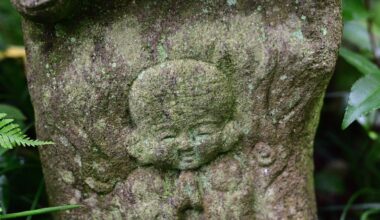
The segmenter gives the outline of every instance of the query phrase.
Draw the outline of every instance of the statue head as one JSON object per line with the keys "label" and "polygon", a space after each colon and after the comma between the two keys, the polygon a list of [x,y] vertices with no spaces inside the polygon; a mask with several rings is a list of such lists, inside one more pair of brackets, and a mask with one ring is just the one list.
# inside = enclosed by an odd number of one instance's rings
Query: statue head
{"label": "statue head", "polygon": [[237,143],[240,136],[239,127],[234,119],[234,107],[235,103],[232,85],[230,79],[213,65],[203,62],[191,60],[178,60],[164,63],[143,71],[133,83],[129,97],[129,104],[131,116],[136,128],[129,141],[128,152],[142,164],[151,164],[168,168],[184,170],[197,168],[214,159],[221,153],[231,150]]}

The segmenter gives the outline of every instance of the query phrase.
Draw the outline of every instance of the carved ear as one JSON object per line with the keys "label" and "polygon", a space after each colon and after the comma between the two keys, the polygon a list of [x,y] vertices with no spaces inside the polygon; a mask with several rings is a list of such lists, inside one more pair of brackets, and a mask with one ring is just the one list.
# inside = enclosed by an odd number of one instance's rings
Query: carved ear
{"label": "carved ear", "polygon": [[133,132],[127,136],[125,143],[126,143],[127,150],[130,155],[131,156],[139,160],[140,162],[140,158],[143,158],[144,150],[142,145],[141,147],[141,141],[139,136],[137,133],[137,131],[135,131]]}
{"label": "carved ear", "polygon": [[127,148],[128,153],[134,158],[138,160],[139,163],[143,165],[147,165],[155,163],[160,164],[164,163],[167,158],[167,153],[168,153],[166,148],[160,147],[160,144],[156,142],[153,138],[148,137],[140,136],[137,131],[135,131],[127,138],[126,142]]}
{"label": "carved ear", "polygon": [[12,2],[15,7],[22,15],[31,20],[42,23],[54,23],[59,21],[73,14],[75,10],[79,8],[80,0],[12,0]]}
{"label": "carved ear", "polygon": [[132,131],[134,132],[129,133],[126,138],[125,141],[125,143],[127,147],[128,148],[133,145],[138,144],[139,141],[140,143],[140,139],[138,135],[137,136],[137,131]]}
{"label": "carved ear", "polygon": [[242,126],[240,126],[240,123],[234,120],[227,123],[224,128],[223,131],[222,136],[223,134],[223,152],[226,152],[233,148],[234,146],[238,144],[238,142],[242,139],[243,135]]}

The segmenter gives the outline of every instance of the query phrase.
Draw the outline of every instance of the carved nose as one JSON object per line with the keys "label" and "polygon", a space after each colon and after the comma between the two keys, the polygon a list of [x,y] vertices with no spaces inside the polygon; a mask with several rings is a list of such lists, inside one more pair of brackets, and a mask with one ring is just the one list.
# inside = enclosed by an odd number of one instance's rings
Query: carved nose
{"label": "carved nose", "polygon": [[191,149],[192,149],[193,145],[192,147],[192,143],[190,137],[187,136],[189,135],[183,134],[182,133],[181,139],[180,146],[179,144],[179,149],[182,151],[187,151]]}
{"label": "carved nose", "polygon": [[180,150],[183,151],[187,151],[191,149],[192,148],[191,144],[187,141],[185,143],[185,141],[181,143],[179,147]]}

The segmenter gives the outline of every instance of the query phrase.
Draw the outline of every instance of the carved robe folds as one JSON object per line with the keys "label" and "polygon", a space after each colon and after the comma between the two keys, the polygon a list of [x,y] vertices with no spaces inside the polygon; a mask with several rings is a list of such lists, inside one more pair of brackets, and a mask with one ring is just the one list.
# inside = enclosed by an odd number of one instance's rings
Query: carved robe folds
{"label": "carved robe folds", "polygon": [[277,1],[231,0],[190,1],[175,0],[155,1],[100,0],[84,2],[70,0],[13,0],[16,7],[25,17],[23,26],[28,55],[28,81],[36,112],[37,131],[40,137],[53,140],[57,145],[40,149],[51,204],[83,204],[85,208],[57,214],[57,219],[317,219],[313,188],[312,145],[324,93],[334,67],[341,32],[340,1],[334,0]]}

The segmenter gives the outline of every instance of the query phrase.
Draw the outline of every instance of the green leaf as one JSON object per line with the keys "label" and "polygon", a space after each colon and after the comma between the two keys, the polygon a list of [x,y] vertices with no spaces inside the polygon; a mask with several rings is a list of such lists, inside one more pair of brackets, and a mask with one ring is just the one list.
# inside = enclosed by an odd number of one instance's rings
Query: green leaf
{"label": "green leaf", "polygon": [[379,1],[375,1],[371,9],[371,15],[373,19],[373,20],[378,27],[380,24],[380,3]]}
{"label": "green leaf", "polygon": [[371,215],[374,215],[380,213],[380,209],[371,209],[365,212],[361,215],[360,220],[369,220]]}
{"label": "green leaf", "polygon": [[340,56],[344,58],[348,63],[355,67],[359,71],[365,75],[370,74],[376,74],[380,75],[380,69],[373,63],[367,58],[363,56],[362,55],[351,51],[345,48],[341,48],[340,51]]}
{"label": "green leaf", "polygon": [[354,20],[362,19],[366,19],[369,15],[369,13],[366,9],[363,3],[363,1],[355,0],[346,0],[344,1],[343,2],[343,15],[345,20],[349,20],[356,19]]}
{"label": "green leaf", "polygon": [[21,17],[17,12],[12,6],[11,1],[7,0],[1,0],[0,3],[0,37],[0,44],[4,44],[7,45],[12,44],[21,45],[23,42],[22,38],[21,23]]}
{"label": "green leaf", "polygon": [[0,215],[0,219],[8,219],[24,217],[43,214],[54,212],[67,210],[74,209],[82,207],[81,205],[64,205],[66,206],[61,206],[45,208],[34,210],[22,212],[15,213],[3,215]]}
{"label": "green leaf", "polygon": [[43,141],[37,140],[32,140],[24,134],[22,132],[18,124],[13,123],[14,119],[7,119],[5,118],[7,115],[3,113],[0,113],[0,147],[7,149],[11,149],[15,147],[16,146],[34,146],[32,147],[44,145],[55,144],[52,142]]}
{"label": "green leaf", "polygon": [[347,215],[350,209],[356,200],[361,196],[367,194],[378,195],[379,193],[379,192],[374,190],[370,188],[364,188],[354,193],[350,198],[344,208],[342,213],[340,217],[340,220],[346,220]]}
{"label": "green leaf", "polygon": [[380,75],[374,74],[368,74],[360,79],[353,85],[349,99],[348,105],[343,121],[342,128],[345,129],[360,116],[368,113],[376,109],[380,108]]}
{"label": "green leaf", "polygon": [[25,120],[26,118],[22,112],[17,108],[10,105],[2,104],[0,104],[0,112],[4,113],[9,117],[7,118],[12,118],[16,120]]}
{"label": "green leaf", "polygon": [[[345,22],[344,27],[343,33],[343,37],[344,41],[354,45],[355,46],[361,50],[372,54],[372,50],[371,46],[370,39],[368,32],[367,25],[366,21],[358,22],[360,21],[352,21],[348,22]],[[373,29],[373,30],[376,37],[376,42],[378,46],[380,42],[380,31],[376,28]]]}

